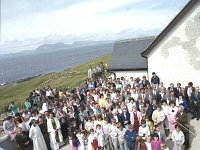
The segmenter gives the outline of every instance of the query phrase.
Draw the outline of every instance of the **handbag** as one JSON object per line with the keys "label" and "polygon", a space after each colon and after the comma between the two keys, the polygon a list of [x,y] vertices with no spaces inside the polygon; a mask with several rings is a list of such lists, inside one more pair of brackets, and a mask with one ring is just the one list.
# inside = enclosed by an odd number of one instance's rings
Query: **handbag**
{"label": "handbag", "polygon": [[98,141],[95,139],[94,139],[91,144],[92,144],[93,149],[94,148],[98,148]]}

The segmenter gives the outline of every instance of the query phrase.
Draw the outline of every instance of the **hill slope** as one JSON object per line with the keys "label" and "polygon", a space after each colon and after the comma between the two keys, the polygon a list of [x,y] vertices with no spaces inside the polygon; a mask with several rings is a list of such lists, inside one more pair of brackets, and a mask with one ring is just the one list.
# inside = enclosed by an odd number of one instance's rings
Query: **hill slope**
{"label": "hill slope", "polygon": [[20,108],[21,107],[22,107],[26,98],[32,90],[39,88],[45,87],[49,85],[53,87],[57,87],[59,89],[63,89],[72,88],[78,86],[82,83],[83,80],[87,78],[87,71],[90,66],[95,66],[101,62],[103,62],[106,64],[108,63],[111,57],[111,55],[105,55],[103,56],[95,59],[84,64],[79,65],[70,69],[65,70],[60,72],[52,73],[33,78],[33,79],[12,84],[3,86],[0,86],[0,112],[8,111],[7,110],[8,104],[12,101],[16,102]]}

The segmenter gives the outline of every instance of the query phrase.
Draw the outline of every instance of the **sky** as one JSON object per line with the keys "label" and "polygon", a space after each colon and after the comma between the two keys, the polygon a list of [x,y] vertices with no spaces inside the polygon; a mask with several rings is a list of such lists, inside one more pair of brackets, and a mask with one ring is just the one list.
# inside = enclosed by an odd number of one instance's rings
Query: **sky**
{"label": "sky", "polygon": [[1,30],[0,53],[13,53],[25,50],[32,50],[43,44],[51,44],[59,42],[72,43],[75,41],[94,40],[96,41],[101,40],[114,40],[132,38],[139,36],[151,36],[158,35],[168,24],[181,10],[188,2],[190,0],[1,0]]}

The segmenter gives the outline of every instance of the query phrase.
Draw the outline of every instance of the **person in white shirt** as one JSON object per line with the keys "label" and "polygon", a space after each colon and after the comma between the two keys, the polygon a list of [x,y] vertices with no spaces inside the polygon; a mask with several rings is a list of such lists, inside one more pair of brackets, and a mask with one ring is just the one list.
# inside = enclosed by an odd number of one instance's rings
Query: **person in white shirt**
{"label": "person in white shirt", "polygon": [[110,131],[109,131],[112,142],[111,146],[113,150],[114,149],[117,150],[118,148],[118,139],[117,128],[116,124],[117,125],[116,119],[113,118],[112,120],[112,124],[110,126]]}
{"label": "person in white shirt", "polygon": [[139,133],[138,131],[139,136],[141,136],[145,141],[146,139],[146,137],[150,135],[150,130],[148,126],[146,126],[146,120],[142,119],[141,122],[141,126],[139,128]]}
{"label": "person in white shirt", "polygon": [[122,124],[120,123],[119,122],[117,126],[118,130],[117,128],[118,139],[119,145],[119,150],[128,150],[127,143],[125,138],[125,134],[127,130],[128,129],[123,128]]}
{"label": "person in white shirt", "polygon": [[175,126],[175,129],[172,133],[172,140],[174,143],[174,145],[173,150],[183,150],[183,143],[185,142],[185,138],[183,133],[180,129],[179,125],[177,123]]}
{"label": "person in white shirt", "polygon": [[104,136],[104,141],[105,141],[104,145],[104,149],[107,150],[111,149],[111,145],[110,134],[109,135],[111,124],[107,121],[109,120],[105,118],[103,121],[102,128],[102,129]]}

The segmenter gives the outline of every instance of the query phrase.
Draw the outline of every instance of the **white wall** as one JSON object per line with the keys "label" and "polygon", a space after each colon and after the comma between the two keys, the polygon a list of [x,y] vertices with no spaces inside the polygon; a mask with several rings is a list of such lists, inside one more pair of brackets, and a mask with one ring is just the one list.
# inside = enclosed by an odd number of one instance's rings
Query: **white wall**
{"label": "white wall", "polygon": [[176,83],[180,82],[184,86],[188,84],[191,80],[195,86],[198,85],[200,86],[200,0],[198,3],[184,19],[180,23],[176,25],[175,29],[168,34],[148,55],[148,65],[149,77],[151,77],[152,72],[156,72],[156,73],[164,83],[168,87],[171,82]]}
{"label": "white wall", "polygon": [[121,78],[122,76],[125,77],[127,76],[128,78],[132,77],[135,78],[140,77],[141,79],[143,75],[147,76],[147,71],[114,71],[116,74],[116,78],[119,78],[117,77]]}

